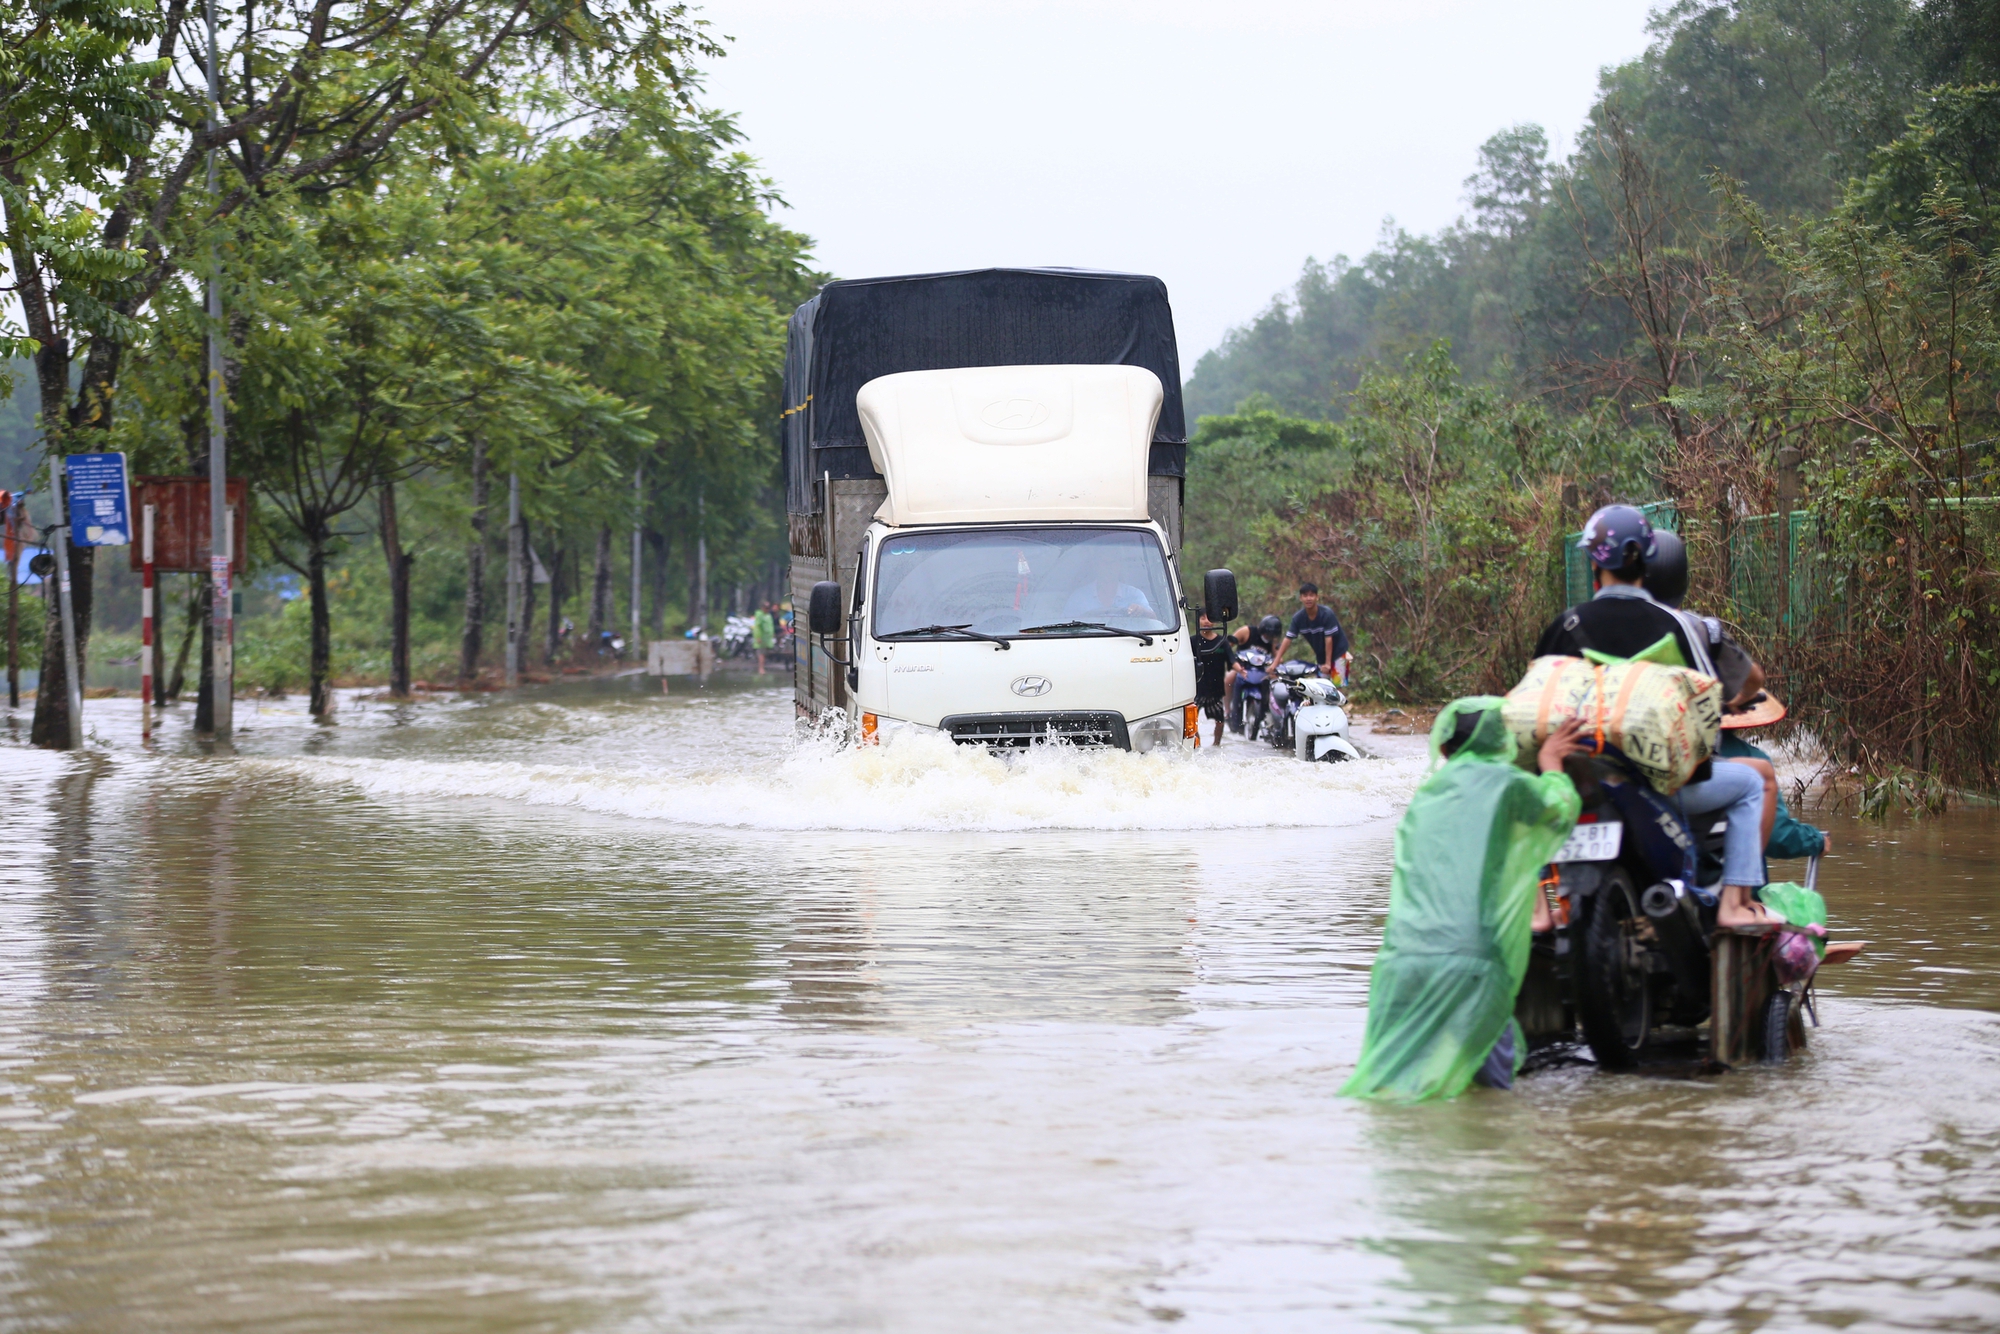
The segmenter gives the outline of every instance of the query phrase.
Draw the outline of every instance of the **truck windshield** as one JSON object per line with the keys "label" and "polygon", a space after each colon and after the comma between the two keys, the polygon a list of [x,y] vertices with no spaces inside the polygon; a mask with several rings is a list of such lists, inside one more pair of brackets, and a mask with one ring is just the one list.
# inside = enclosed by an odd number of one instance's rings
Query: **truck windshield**
{"label": "truck windshield", "polygon": [[950,638],[938,627],[959,626],[988,635],[1085,636],[1134,631],[1156,633],[1176,631],[1179,621],[1161,544],[1152,532],[1127,529],[1052,527],[929,532],[883,538],[874,591],[874,633],[878,638],[927,632]]}

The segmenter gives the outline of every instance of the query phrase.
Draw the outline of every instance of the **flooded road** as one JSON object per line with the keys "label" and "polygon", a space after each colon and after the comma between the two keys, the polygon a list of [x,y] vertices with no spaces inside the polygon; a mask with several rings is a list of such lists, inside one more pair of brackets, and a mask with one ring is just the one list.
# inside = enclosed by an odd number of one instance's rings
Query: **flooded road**
{"label": "flooded road", "polygon": [[0,1329],[625,1331],[1255,1329],[1994,1329],[2000,1322],[2000,815],[1975,810],[1912,826],[1835,823],[1836,855],[1821,875],[1839,937],[1874,941],[1856,964],[1827,973],[1814,1049],[1794,1067],[1691,1081],[1550,1070],[1518,1091],[1400,1110],[1335,1099],[1357,1051],[1396,814],[1423,767],[1414,757],[1311,769],[1236,742],[1187,760],[1049,754],[1011,765],[942,746],[837,754],[791,743],[789,692],[734,683],[667,699],[631,680],[414,709],[352,706],[335,728],[309,727],[289,700],[249,716],[233,758],[205,756],[175,717],[154,754],[141,753],[130,701],[91,701],[100,749],[75,759],[24,749],[25,719],[0,744]]}

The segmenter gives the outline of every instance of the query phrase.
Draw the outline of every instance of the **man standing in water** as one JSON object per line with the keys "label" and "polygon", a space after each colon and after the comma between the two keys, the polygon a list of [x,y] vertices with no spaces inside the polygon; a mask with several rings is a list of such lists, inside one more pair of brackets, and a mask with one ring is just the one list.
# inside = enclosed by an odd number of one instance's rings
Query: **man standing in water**
{"label": "man standing in water", "polygon": [[776,644],[776,627],[770,604],[758,606],[753,619],[752,639],[757,663],[757,675],[762,676],[766,674],[766,655]]}
{"label": "man standing in water", "polygon": [[1220,633],[1207,614],[1200,615],[1200,632],[1192,642],[1196,681],[1196,704],[1215,725],[1213,744],[1219,748],[1224,730],[1224,697],[1231,668],[1234,662],[1234,645],[1231,638]]}

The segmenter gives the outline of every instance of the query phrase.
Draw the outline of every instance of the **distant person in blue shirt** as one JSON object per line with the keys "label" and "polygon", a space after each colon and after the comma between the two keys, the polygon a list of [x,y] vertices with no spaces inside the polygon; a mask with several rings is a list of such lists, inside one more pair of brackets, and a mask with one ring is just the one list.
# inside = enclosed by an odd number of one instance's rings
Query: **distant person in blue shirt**
{"label": "distant person in blue shirt", "polygon": [[1318,586],[1310,581],[1300,585],[1301,608],[1291,619],[1289,630],[1279,648],[1276,659],[1281,663],[1295,638],[1305,640],[1313,650],[1317,664],[1323,673],[1336,677],[1344,684],[1346,680],[1346,664],[1351,658],[1349,641],[1332,609],[1320,603]]}
{"label": "distant person in blue shirt", "polygon": [[1116,555],[1098,556],[1092,580],[1076,589],[1065,603],[1064,614],[1075,618],[1100,620],[1112,615],[1156,617],[1144,591],[1120,581],[1120,562]]}

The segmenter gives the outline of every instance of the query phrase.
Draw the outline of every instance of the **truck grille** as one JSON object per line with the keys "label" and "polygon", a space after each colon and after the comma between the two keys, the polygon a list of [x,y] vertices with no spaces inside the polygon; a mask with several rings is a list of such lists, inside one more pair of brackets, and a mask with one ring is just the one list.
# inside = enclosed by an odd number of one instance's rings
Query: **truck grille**
{"label": "truck grille", "polygon": [[1130,750],[1130,742],[1124,718],[1114,712],[1065,711],[952,715],[942,719],[940,725],[957,744],[986,746],[990,749],[1017,749],[1055,738],[1076,746],[1107,746]]}

